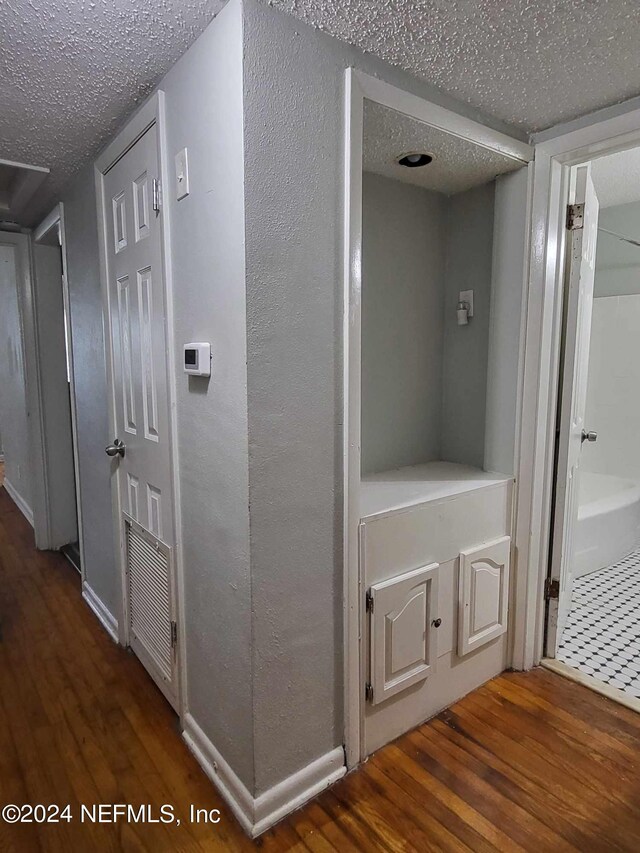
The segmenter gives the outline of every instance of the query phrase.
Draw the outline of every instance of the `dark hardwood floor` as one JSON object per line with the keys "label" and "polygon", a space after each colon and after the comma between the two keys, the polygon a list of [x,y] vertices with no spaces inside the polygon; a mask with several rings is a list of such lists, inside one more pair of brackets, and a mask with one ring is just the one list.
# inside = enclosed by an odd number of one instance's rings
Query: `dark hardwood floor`
{"label": "dark hardwood floor", "polygon": [[[39,553],[32,546],[32,530],[0,487],[0,807],[10,803],[72,804],[72,823],[10,825],[0,819],[0,851],[186,851],[233,850],[390,851],[633,851],[640,850],[640,716],[544,670],[502,675],[429,722],[378,752],[362,767],[256,842],[247,839],[180,739],[176,718],[135,658],[111,642],[80,597],[78,576],[63,556]],[[78,822],[79,806],[101,803],[151,804],[156,815],[161,804],[172,804],[181,826],[157,824],[96,824]],[[201,809],[220,809],[223,817],[216,828],[188,821],[190,803]]]}

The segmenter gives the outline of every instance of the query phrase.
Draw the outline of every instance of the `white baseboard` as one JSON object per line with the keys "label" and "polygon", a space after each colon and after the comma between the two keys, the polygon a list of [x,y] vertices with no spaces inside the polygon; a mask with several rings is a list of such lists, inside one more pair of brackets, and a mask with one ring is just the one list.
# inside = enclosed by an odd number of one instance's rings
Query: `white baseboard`
{"label": "white baseboard", "polygon": [[12,484],[4,477],[4,487],[9,495],[33,528],[34,525],[34,520],[33,511]]}
{"label": "white baseboard", "polygon": [[343,749],[339,747],[322,756],[256,798],[253,796],[202,731],[191,715],[185,714],[183,737],[199,763],[221,793],[245,831],[252,837],[257,837],[287,815],[299,808],[343,776],[346,772]]}
{"label": "white baseboard", "polygon": [[107,608],[102,601],[85,581],[83,584],[82,593],[83,598],[112,639],[117,643],[119,642],[118,623],[115,618]]}

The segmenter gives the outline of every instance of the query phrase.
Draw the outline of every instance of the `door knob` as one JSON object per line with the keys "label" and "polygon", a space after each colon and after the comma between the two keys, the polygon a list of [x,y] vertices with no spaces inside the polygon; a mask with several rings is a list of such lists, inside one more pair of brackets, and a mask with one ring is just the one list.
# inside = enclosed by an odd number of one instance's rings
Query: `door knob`
{"label": "door knob", "polygon": [[585,431],[583,428],[581,435],[581,441],[596,442],[597,440],[597,432],[593,431]]}
{"label": "door knob", "polygon": [[111,457],[119,456],[124,457],[125,455],[125,447],[124,443],[120,440],[116,438],[112,444],[108,445],[105,449],[106,454]]}

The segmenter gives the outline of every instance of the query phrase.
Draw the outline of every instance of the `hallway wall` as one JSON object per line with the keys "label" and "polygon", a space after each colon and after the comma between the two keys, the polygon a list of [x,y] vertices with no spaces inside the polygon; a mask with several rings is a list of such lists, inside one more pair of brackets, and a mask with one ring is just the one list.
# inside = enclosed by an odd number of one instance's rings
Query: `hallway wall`
{"label": "hallway wall", "polygon": [[22,281],[22,265],[28,262],[27,236],[0,232],[0,420],[5,458],[5,481],[12,496],[22,503],[25,510],[32,514],[33,505],[31,460],[29,450],[29,428],[19,286]]}
{"label": "hallway wall", "polygon": [[[188,150],[191,188],[189,196],[177,202],[173,186],[165,187],[164,200],[170,217],[175,326],[174,354],[176,370],[180,485],[181,495],[187,654],[188,712],[249,788],[253,788],[253,757],[250,652],[251,631],[248,526],[248,440],[247,433],[244,250],[242,67],[242,5],[232,1],[159,83],[166,97],[169,174],[173,176],[173,155],[186,146]],[[99,256],[94,172],[92,163],[75,176],[61,196],[65,206],[68,265],[76,383],[81,487],[87,582],[115,618],[119,611],[119,585],[113,538],[110,467],[103,448],[111,441]],[[210,340],[213,348],[213,372],[210,380],[186,376],[182,370],[182,344],[194,340]]]}
{"label": "hallway wall", "polygon": [[[173,174],[173,156],[186,145],[189,152],[191,195],[177,203],[172,184],[162,194],[169,208],[174,286],[178,441],[185,575],[188,712],[253,796],[261,794],[316,759],[337,749],[343,741],[342,592],[342,294],[343,100],[345,67],[354,65],[478,120],[483,117],[413,78],[254,0],[232,0],[159,85],[166,93],[169,175]],[[78,398],[82,450],[81,469],[85,531],[93,536],[86,569],[96,592],[114,612],[117,600],[107,461],[108,423],[93,170],[89,165],[64,191],[76,362],[84,360]],[[196,339],[213,342],[212,380],[189,379],[180,369],[182,343]]]}

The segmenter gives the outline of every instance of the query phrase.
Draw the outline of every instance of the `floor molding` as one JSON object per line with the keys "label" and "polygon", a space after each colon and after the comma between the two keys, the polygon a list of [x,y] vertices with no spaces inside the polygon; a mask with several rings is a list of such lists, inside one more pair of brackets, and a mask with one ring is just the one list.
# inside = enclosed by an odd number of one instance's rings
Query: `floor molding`
{"label": "floor molding", "polygon": [[115,643],[119,643],[118,626],[118,622],[107,608],[102,601],[85,581],[83,584],[82,594],[83,598]]}
{"label": "floor molding", "polygon": [[25,517],[32,527],[34,526],[34,520],[33,511],[15,488],[5,476],[3,485],[10,497]]}
{"label": "floor molding", "polygon": [[203,769],[219,790],[245,831],[252,837],[257,837],[287,815],[300,807],[346,774],[343,749],[339,747],[322,756],[256,798],[252,796],[250,792],[206,736],[191,715],[187,714],[184,720],[183,737]]}
{"label": "floor molding", "polygon": [[640,699],[635,697],[592,676],[575,669],[567,664],[552,658],[545,658],[540,661],[541,666],[572,681],[580,684],[640,714]]}

